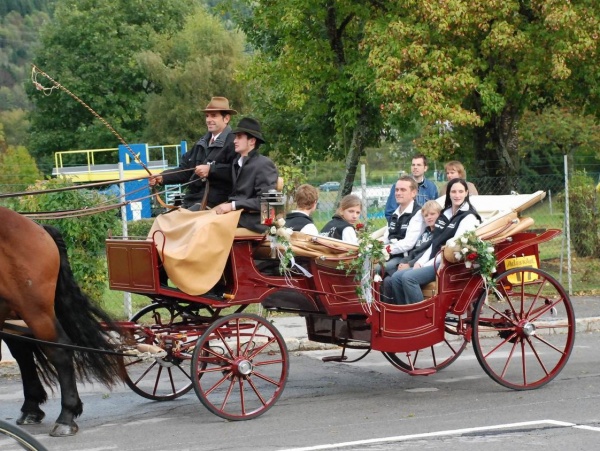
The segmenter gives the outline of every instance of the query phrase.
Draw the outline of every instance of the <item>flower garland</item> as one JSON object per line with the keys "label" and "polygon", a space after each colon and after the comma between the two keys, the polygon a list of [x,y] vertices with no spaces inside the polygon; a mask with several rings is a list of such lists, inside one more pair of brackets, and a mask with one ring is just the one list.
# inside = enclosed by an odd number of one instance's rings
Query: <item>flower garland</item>
{"label": "flower garland", "polygon": [[495,284],[493,280],[493,275],[496,271],[497,262],[493,246],[490,242],[482,240],[476,235],[475,230],[472,230],[463,234],[462,236],[449,241],[448,245],[452,250],[456,261],[464,260],[466,268],[472,268],[475,274],[480,274],[486,284],[493,287]]}
{"label": "flower garland", "polygon": [[371,224],[367,222],[367,224],[358,223],[355,227],[357,232],[358,244],[358,250],[349,252],[349,255],[357,255],[353,259],[339,264],[337,269],[345,269],[347,274],[354,273],[354,281],[357,282],[356,292],[360,301],[367,307],[368,313],[370,313],[370,307],[373,301],[373,282],[381,282],[382,280],[379,274],[372,275],[374,265],[378,264],[383,266],[389,258],[389,254],[381,241],[372,237],[370,230]]}
{"label": "flower garland", "polygon": [[294,256],[290,242],[290,238],[293,232],[292,228],[285,228],[285,218],[280,218],[276,220],[272,218],[268,218],[263,222],[268,227],[267,236],[271,244],[271,257],[274,258],[278,257],[280,261],[279,268],[279,273],[288,277],[290,276],[290,265],[294,265]]}

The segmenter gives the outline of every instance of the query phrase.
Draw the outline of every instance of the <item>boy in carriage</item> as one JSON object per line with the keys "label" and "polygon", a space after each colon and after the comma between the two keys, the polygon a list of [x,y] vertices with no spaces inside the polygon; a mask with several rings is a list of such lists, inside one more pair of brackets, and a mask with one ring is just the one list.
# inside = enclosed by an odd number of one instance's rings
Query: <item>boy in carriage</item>
{"label": "boy in carriage", "polygon": [[233,132],[235,136],[234,142],[235,151],[238,155],[234,161],[232,167],[233,189],[227,202],[219,204],[215,208],[216,214],[225,214],[237,210],[243,210],[239,222],[239,227],[246,228],[255,232],[262,233],[266,231],[267,227],[261,224],[260,209],[261,195],[277,187],[278,173],[276,166],[269,158],[258,153],[258,149],[265,141],[261,132],[260,123],[255,119],[247,117],[240,120],[239,124]]}

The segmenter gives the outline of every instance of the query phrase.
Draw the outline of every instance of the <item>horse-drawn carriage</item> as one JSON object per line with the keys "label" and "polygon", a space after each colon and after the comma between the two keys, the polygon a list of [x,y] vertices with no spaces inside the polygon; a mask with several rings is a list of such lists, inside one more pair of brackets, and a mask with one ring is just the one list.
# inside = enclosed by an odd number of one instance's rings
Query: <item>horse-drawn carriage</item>
{"label": "horse-drawn carriage", "polygon": [[[289,357],[283,337],[267,318],[250,312],[257,304],[268,310],[298,314],[305,317],[309,340],[341,346],[341,354],[327,360],[347,361],[346,350],[379,351],[398,369],[413,376],[433,374],[454,362],[471,341],[477,358],[486,373],[499,384],[517,390],[535,389],[551,381],[565,366],[575,341],[575,320],[572,305],[562,286],[550,275],[540,269],[538,245],[560,234],[560,230],[527,231],[533,220],[521,217],[522,211],[544,198],[543,192],[522,196],[476,196],[471,201],[486,218],[476,232],[479,237],[494,243],[497,265],[493,284],[488,284],[462,262],[452,262],[452,253],[446,255],[437,270],[437,281],[423,289],[427,299],[416,304],[394,305],[380,302],[378,282],[373,282],[373,299],[367,307],[357,294],[355,275],[346,271],[344,263],[356,256],[358,247],[337,240],[294,233],[289,241],[295,257],[290,271],[280,274],[278,254],[267,236],[242,229],[233,230],[225,258],[218,261],[207,250],[218,245],[213,241],[193,249],[188,239],[177,243],[165,229],[154,230],[148,238],[109,237],[106,243],[111,288],[144,295],[154,301],[120,326],[153,353],[150,358],[125,357],[128,385],[141,396],[157,400],[175,399],[193,388],[203,404],[215,414],[234,421],[257,417],[274,405],[284,388],[288,374]],[[181,252],[203,259],[202,269],[181,259]],[[179,263],[169,266],[171,243],[179,257]],[[180,212],[184,215],[203,215],[210,223],[215,214]],[[165,215],[177,224],[179,211]],[[207,267],[215,274],[204,281]],[[193,289],[196,280],[202,287]]]}

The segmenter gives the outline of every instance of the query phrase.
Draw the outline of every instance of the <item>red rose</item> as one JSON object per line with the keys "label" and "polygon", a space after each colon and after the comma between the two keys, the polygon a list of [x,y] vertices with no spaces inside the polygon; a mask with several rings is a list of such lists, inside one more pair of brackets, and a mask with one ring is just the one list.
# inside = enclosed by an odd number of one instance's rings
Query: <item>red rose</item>
{"label": "red rose", "polygon": [[265,225],[270,226],[273,224],[273,218],[269,217],[270,218],[266,218],[264,222]]}
{"label": "red rose", "polygon": [[471,261],[475,260],[478,256],[479,255],[475,252],[473,252],[467,255],[467,259]]}
{"label": "red rose", "polygon": [[366,226],[362,223],[357,223],[355,227],[356,229],[357,230],[361,230]]}
{"label": "red rose", "polygon": [[388,254],[391,254],[391,246],[389,244],[386,246],[386,250]]}

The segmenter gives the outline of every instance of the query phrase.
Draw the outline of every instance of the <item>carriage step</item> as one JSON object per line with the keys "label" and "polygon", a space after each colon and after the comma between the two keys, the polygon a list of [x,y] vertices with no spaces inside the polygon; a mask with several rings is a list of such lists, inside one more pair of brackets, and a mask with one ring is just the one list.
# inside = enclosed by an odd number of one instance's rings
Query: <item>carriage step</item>
{"label": "carriage step", "polygon": [[420,369],[414,369],[410,371],[408,371],[408,374],[412,376],[427,376],[436,373],[436,369],[432,368],[424,368]]}
{"label": "carriage step", "polygon": [[340,362],[344,361],[348,359],[348,358],[349,357],[340,355],[338,356],[326,356],[322,358],[322,361],[325,362]]}

